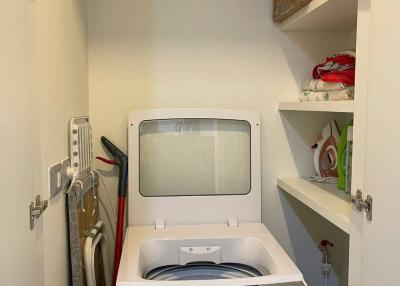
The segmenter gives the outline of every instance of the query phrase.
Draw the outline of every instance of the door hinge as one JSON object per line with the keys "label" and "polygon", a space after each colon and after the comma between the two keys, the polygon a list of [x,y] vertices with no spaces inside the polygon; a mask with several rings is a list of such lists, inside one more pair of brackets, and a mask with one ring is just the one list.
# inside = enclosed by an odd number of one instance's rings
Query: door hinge
{"label": "door hinge", "polygon": [[48,201],[46,200],[41,200],[41,199],[40,195],[37,195],[35,201],[36,202],[31,202],[29,206],[29,211],[30,225],[30,229],[33,230],[35,225],[35,219],[38,219],[45,210],[47,209],[48,205]]}
{"label": "door hinge", "polygon": [[165,229],[165,220],[163,219],[157,219],[155,222],[155,227],[156,231],[158,229]]}
{"label": "door hinge", "polygon": [[351,196],[351,201],[354,205],[355,204],[356,209],[361,212],[365,209],[367,221],[371,221],[372,219],[372,212],[373,200],[371,196],[369,195],[368,194],[366,199],[363,199],[363,194],[361,190],[357,190],[356,195],[357,196]]}
{"label": "door hinge", "polygon": [[238,227],[238,221],[236,217],[228,217],[228,226],[231,227]]}

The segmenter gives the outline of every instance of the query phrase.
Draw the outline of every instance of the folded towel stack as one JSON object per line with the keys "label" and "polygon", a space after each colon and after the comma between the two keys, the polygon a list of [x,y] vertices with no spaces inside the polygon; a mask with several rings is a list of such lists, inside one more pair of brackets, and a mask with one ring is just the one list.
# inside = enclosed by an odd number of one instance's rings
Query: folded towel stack
{"label": "folded towel stack", "polygon": [[325,62],[318,65],[313,69],[313,78],[304,82],[300,96],[300,101],[326,101],[349,100],[354,99],[355,66],[355,60],[356,56],[354,51],[344,51],[336,54],[331,57],[328,57]]}

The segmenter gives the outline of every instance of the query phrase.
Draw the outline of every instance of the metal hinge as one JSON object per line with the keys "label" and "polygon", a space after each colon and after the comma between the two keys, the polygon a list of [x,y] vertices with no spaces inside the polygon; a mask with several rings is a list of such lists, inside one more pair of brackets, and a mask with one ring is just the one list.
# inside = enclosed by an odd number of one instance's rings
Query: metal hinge
{"label": "metal hinge", "polygon": [[228,226],[231,227],[238,227],[238,221],[236,217],[228,217]]}
{"label": "metal hinge", "polygon": [[29,206],[29,211],[30,225],[30,229],[33,230],[35,225],[35,219],[38,219],[41,215],[47,208],[48,206],[48,201],[46,200],[41,200],[41,199],[40,195],[37,195],[35,201],[36,202],[31,202],[31,204]]}
{"label": "metal hinge", "polygon": [[157,219],[155,222],[155,229],[165,229],[165,220],[163,219]]}
{"label": "metal hinge", "polygon": [[372,212],[373,200],[371,196],[369,195],[367,195],[367,197],[364,201],[363,196],[363,194],[361,190],[357,190],[356,195],[357,196],[351,196],[351,200],[353,204],[354,203],[357,210],[361,212],[365,209],[367,221],[371,221],[372,219]]}

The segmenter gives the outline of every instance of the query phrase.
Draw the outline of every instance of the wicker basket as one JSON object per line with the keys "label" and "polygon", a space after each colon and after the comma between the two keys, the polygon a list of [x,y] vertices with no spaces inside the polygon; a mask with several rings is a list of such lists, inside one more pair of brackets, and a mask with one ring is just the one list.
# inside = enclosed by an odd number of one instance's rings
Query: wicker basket
{"label": "wicker basket", "polygon": [[311,2],[313,0],[274,0],[274,7],[273,18],[275,22],[282,22]]}

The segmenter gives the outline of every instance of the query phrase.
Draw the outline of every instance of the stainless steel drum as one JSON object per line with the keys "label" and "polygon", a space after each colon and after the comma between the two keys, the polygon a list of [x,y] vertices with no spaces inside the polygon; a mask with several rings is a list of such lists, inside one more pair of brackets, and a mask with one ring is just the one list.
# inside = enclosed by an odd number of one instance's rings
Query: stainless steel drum
{"label": "stainless steel drum", "polygon": [[191,280],[227,279],[240,278],[257,277],[262,275],[258,270],[253,267],[247,265],[236,263],[227,263],[217,264],[205,262],[198,262],[194,263],[190,263],[185,265],[170,265],[158,267],[149,271],[144,274],[144,278],[148,280],[168,281]]}

